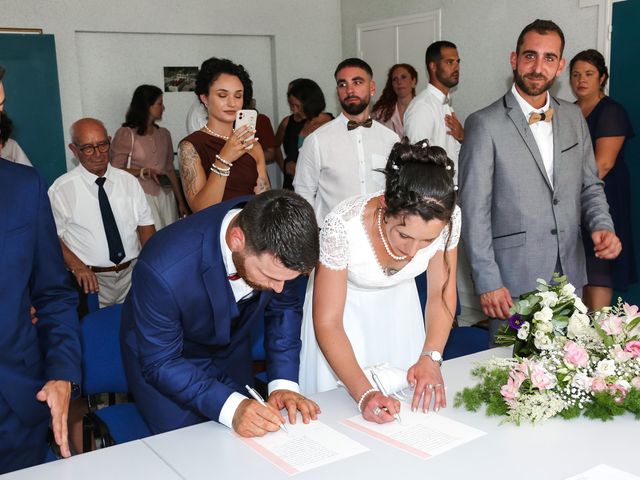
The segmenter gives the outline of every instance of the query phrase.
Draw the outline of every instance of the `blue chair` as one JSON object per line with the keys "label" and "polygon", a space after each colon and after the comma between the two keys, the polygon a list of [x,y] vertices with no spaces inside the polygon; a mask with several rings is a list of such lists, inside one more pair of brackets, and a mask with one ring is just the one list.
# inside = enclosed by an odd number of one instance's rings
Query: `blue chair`
{"label": "blue chair", "polygon": [[81,323],[81,337],[83,354],[82,365],[83,374],[82,385],[83,394],[88,397],[90,411],[85,417],[83,423],[83,447],[85,452],[92,450],[92,434],[100,440],[101,448],[146,437],[152,435],[134,403],[113,404],[96,410],[94,399],[96,395],[106,393],[128,393],[128,387],[122,362],[119,339],[122,305],[113,305],[96,311],[85,316]]}
{"label": "blue chair", "polygon": [[443,353],[444,360],[447,360],[489,349],[489,334],[488,330],[479,327],[471,326],[469,327],[456,327],[452,329]]}

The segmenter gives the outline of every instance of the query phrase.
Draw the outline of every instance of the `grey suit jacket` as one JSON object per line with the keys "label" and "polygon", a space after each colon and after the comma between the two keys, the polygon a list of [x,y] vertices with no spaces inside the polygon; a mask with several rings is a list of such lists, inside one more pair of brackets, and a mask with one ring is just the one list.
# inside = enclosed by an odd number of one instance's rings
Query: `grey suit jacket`
{"label": "grey suit jacket", "polygon": [[581,221],[588,230],[614,230],[603,188],[603,183],[598,177],[588,128],[578,106],[551,98],[551,105],[555,111],[552,121],[554,144],[553,189],[548,180],[542,159],[533,134],[515,97],[510,91],[505,96],[489,106],[471,115],[465,123],[465,137],[459,157],[460,195],[463,215],[462,232],[465,247],[470,260],[476,293],[481,294],[505,286],[514,297],[534,289],[537,277],[550,281],[559,257],[563,272],[577,288],[587,283],[584,252],[581,237]]}

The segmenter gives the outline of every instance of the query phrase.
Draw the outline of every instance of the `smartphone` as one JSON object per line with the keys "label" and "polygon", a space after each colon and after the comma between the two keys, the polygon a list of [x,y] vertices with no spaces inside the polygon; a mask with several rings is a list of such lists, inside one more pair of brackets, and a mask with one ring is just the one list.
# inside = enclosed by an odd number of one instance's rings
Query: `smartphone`
{"label": "smartphone", "polygon": [[[235,129],[239,129],[241,127],[246,125],[250,125],[252,129],[255,129],[258,115],[256,110],[248,109],[244,109],[236,112]],[[250,141],[254,139],[254,134],[247,138],[247,141]],[[250,145],[248,149],[250,150],[254,145]]]}

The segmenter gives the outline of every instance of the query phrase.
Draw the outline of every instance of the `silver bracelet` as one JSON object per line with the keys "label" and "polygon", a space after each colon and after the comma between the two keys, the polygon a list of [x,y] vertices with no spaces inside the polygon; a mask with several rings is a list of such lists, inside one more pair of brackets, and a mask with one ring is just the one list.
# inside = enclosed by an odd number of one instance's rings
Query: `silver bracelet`
{"label": "silver bracelet", "polygon": [[361,395],[363,396],[361,396],[357,406],[360,413],[362,413],[362,403],[366,396],[377,391],[375,388],[370,388]]}
{"label": "silver bracelet", "polygon": [[223,169],[214,165],[211,165],[210,170],[212,172],[220,176],[225,177],[229,177],[231,168]]}
{"label": "silver bracelet", "polygon": [[223,164],[230,168],[234,165],[232,163],[227,161],[220,156],[221,155],[216,154],[215,157],[215,158]]}

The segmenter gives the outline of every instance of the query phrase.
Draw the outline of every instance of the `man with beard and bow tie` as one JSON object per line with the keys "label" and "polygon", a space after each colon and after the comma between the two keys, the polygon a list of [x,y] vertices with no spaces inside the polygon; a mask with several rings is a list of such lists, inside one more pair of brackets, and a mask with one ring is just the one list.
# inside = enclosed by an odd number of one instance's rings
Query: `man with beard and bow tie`
{"label": "man with beard and bow tie", "polygon": [[371,67],[363,60],[356,58],[349,58],[341,62],[337,67],[334,75],[337,85],[336,89],[342,112],[338,117],[319,128],[305,139],[300,150],[293,184],[295,190],[313,206],[320,227],[326,215],[343,200],[352,196],[376,192],[384,189],[385,176],[376,169],[384,169],[392,147],[399,139],[398,134],[370,118],[370,101],[376,90]]}
{"label": "man with beard and bow tie", "polygon": [[465,139],[460,152],[460,185],[462,213],[462,236],[470,262],[475,286],[483,311],[490,319],[490,328],[493,335],[508,316],[515,297],[536,288],[537,279],[551,280],[554,272],[566,274],[580,296],[587,279],[581,225],[589,230],[598,258],[613,259],[621,252],[621,244],[614,232],[602,182],[598,177],[589,131],[580,109],[576,105],[554,98],[548,90],[564,69],[565,61],[562,57],[565,42],[562,30],[552,21],[536,20],[524,28],[510,57],[515,84],[504,96],[489,106],[469,116],[465,124]]}

